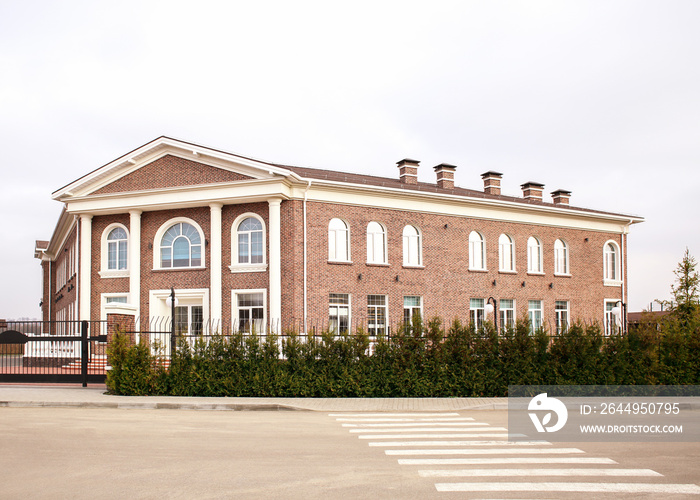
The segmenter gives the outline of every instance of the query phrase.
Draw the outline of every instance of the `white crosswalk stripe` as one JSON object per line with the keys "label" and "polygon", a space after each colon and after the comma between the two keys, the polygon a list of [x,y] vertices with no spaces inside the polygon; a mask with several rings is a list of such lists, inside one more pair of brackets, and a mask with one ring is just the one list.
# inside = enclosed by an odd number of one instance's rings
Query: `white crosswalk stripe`
{"label": "white crosswalk stripe", "polygon": [[[462,479],[462,482],[435,482],[437,492],[464,492],[496,494],[541,493],[613,493],[669,495],[674,494],[700,495],[700,486],[693,484],[673,484],[658,482],[606,482],[614,478],[632,481],[644,478],[663,480],[663,475],[650,469],[621,468],[617,462],[607,457],[585,457],[582,449],[553,447],[550,442],[538,440],[524,441],[508,441],[507,429],[481,422],[469,417],[463,417],[458,413],[342,413],[330,415],[353,435],[368,442],[369,447],[383,448],[386,456],[397,457],[398,464],[404,466],[434,466],[434,468],[417,470],[418,475],[425,478]],[[551,481],[545,478],[578,478],[590,478],[590,482]],[[479,482],[478,478],[510,478],[506,481]],[[457,468],[453,466],[474,466],[467,468]]]}
{"label": "white crosswalk stripe", "polygon": [[403,441],[371,442],[367,444],[371,447],[392,447],[415,446],[517,446],[551,446],[551,443],[544,441],[498,441],[493,440],[489,441]]}
{"label": "white crosswalk stripe", "polygon": [[589,482],[585,483],[563,482],[524,482],[510,483],[498,482],[496,483],[439,483],[435,484],[437,491],[450,492],[511,492],[515,491],[538,492],[570,492],[593,493],[651,493],[674,494],[700,494],[700,487],[693,484],[662,484],[640,483],[609,483]]}
{"label": "white crosswalk stripe", "polygon": [[385,450],[385,454],[396,456],[421,455],[478,455],[501,454],[526,454],[530,455],[539,454],[573,454],[584,453],[582,450],[574,448],[550,448],[540,449],[514,448],[486,448],[464,449],[423,449],[407,450],[403,449],[395,450]]}
{"label": "white crosswalk stripe", "polygon": [[546,468],[538,469],[532,468],[528,469],[520,468],[501,468],[499,469],[466,469],[436,470],[419,470],[418,472],[421,477],[528,477],[532,476],[537,477],[547,476],[551,477],[572,476],[627,477],[662,477],[662,474],[649,469],[614,469],[592,468]]}

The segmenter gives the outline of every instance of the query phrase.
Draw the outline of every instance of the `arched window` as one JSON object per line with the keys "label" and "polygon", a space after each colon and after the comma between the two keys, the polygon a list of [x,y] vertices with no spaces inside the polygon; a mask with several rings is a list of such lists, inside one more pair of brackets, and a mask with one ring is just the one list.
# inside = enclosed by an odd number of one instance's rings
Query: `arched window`
{"label": "arched window", "polygon": [[619,249],[616,243],[612,241],[605,242],[604,251],[604,281],[617,282],[621,281],[620,258]]}
{"label": "arched window", "polygon": [[403,265],[408,266],[422,266],[422,249],[421,234],[418,228],[412,225],[406,225],[403,230]]}
{"label": "arched window", "polygon": [[329,237],[328,242],[329,256],[329,260],[346,262],[350,260],[349,233],[348,225],[342,220],[334,217],[329,224]]}
{"label": "arched window", "polygon": [[469,236],[469,268],[473,270],[485,270],[486,268],[485,241],[482,235],[476,231],[472,231]]}
{"label": "arched window", "polygon": [[554,244],[554,273],[556,274],[569,275],[569,252],[568,245],[560,239],[557,239]]}
{"label": "arched window", "polygon": [[238,264],[258,264],[263,263],[264,250],[263,246],[264,240],[264,234],[262,222],[256,218],[252,217],[247,217],[238,225],[237,232],[237,238]]}
{"label": "arched window", "polygon": [[123,270],[127,269],[127,255],[128,241],[127,234],[124,228],[120,226],[117,226],[108,233],[107,240],[107,270]]}
{"label": "arched window", "polygon": [[386,248],[386,230],[380,223],[372,221],[369,224],[367,228],[367,263],[383,264],[387,263]]}
{"label": "arched window", "polygon": [[538,239],[534,237],[530,237],[527,244],[528,272],[533,273],[543,273],[542,254],[542,244]]}
{"label": "arched window", "polygon": [[197,228],[191,224],[186,222],[178,222],[169,227],[163,235],[160,241],[160,260],[161,268],[171,268],[198,267],[202,265],[202,238]]}
{"label": "arched window", "polygon": [[515,258],[514,243],[512,238],[505,234],[501,234],[499,238],[499,271],[511,272],[515,271]]}
{"label": "arched window", "polygon": [[118,223],[108,224],[103,231],[101,236],[100,249],[101,254],[100,261],[100,269],[98,273],[101,278],[116,278],[129,276],[130,257],[129,254],[129,232],[125,225]]}

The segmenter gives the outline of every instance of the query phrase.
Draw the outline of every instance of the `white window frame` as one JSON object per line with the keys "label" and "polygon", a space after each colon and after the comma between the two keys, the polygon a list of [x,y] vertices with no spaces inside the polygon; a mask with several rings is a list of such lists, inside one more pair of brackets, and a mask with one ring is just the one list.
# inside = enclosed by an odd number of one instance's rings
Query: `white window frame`
{"label": "white window frame", "polygon": [[[408,322],[410,325],[416,312],[423,318],[423,297],[416,295],[408,295],[403,297],[404,301],[403,310],[404,312],[403,317],[404,323]],[[406,299],[408,298],[414,299],[417,298],[418,300],[418,306],[412,305],[406,305]],[[408,318],[407,317],[407,311],[409,311]]]}
{"label": "white window frame", "polygon": [[[102,233],[101,238],[101,268],[98,273],[101,278],[113,278],[128,277],[130,274],[130,263],[131,259],[130,250],[130,233],[127,227],[120,223],[112,223],[107,226]],[[126,244],[127,250],[126,265],[126,269],[120,269],[110,270],[108,267],[108,249],[109,245],[108,236],[115,228],[121,228],[126,232],[127,240]]]}
{"label": "white window frame", "polygon": [[[266,271],[268,267],[267,260],[267,228],[264,220],[259,214],[248,212],[237,217],[234,221],[231,227],[231,263],[229,268],[232,273],[249,272],[262,272]],[[241,223],[248,218],[253,218],[259,221],[262,225],[262,233],[263,263],[240,263],[238,250],[239,248],[239,234],[238,229]]]}
{"label": "white window frame", "polygon": [[[153,244],[153,270],[164,270],[168,271],[177,270],[185,270],[202,269],[206,268],[206,241],[204,233],[199,224],[195,221],[189,218],[183,217],[177,217],[168,220],[159,227],[154,237]],[[197,266],[175,267],[161,267],[161,244],[163,237],[169,228],[179,223],[186,223],[192,225],[199,233],[201,244],[201,265]],[[190,249],[190,258],[191,256],[191,247]]]}
{"label": "white window frame", "polygon": [[[621,286],[622,282],[621,275],[621,254],[619,245],[614,240],[607,240],[603,247],[603,270],[604,286]],[[610,262],[611,254],[615,259],[614,263],[615,265],[611,276],[609,265]],[[612,246],[613,250],[609,250],[610,246]]]}
{"label": "white window frame", "polygon": [[375,264],[384,265],[388,263],[387,254],[387,231],[384,225],[376,221],[371,221],[367,227],[367,264]]}
{"label": "white window frame", "polygon": [[509,235],[504,233],[499,236],[499,272],[512,273],[516,273],[515,256],[515,244],[513,238]]}
{"label": "white window frame", "polygon": [[[328,260],[331,262],[336,262],[351,263],[351,258],[350,233],[350,228],[348,222],[340,218],[332,218],[328,224]],[[344,228],[330,228],[334,221],[338,221],[343,224]],[[345,253],[345,258],[339,254],[338,249],[342,247]]]}
{"label": "white window frame", "polygon": [[[329,330],[336,335],[341,335],[346,333],[350,333],[351,325],[351,294],[343,293],[330,293],[328,301],[329,305]],[[344,332],[340,330],[340,319],[343,315],[347,318],[347,328]],[[339,297],[343,297],[347,298],[347,302],[333,302],[332,299]],[[334,320],[331,318],[335,318],[336,324],[335,329],[332,325]]]}
{"label": "white window frame", "polygon": [[[516,303],[515,299],[499,299],[499,324],[501,329],[504,330],[508,328],[514,328],[516,323]],[[506,301],[510,302],[510,306],[508,307],[503,303]]]}
{"label": "white window frame", "polygon": [[530,236],[527,241],[527,270],[528,274],[543,274],[543,246],[541,240],[533,236]]}
{"label": "white window frame", "polygon": [[[376,336],[376,333],[379,332],[384,335],[388,335],[388,323],[389,319],[388,300],[388,296],[381,294],[368,294],[366,298],[367,302],[367,331],[370,336]],[[370,322],[372,315],[370,312],[370,307],[375,309],[374,317],[377,317],[377,311],[382,308],[384,312],[384,322],[382,327],[380,323],[373,323],[374,327]],[[383,297],[384,301],[384,304],[370,304],[370,297]]]}
{"label": "white window frame", "polygon": [[604,324],[604,335],[609,336],[621,332],[622,328],[621,321],[612,313],[612,309],[620,302],[620,299],[605,299],[604,302],[603,312]]}
{"label": "white window frame", "polygon": [[239,311],[238,300],[238,296],[242,294],[256,294],[261,293],[263,298],[263,319],[261,320],[262,326],[259,332],[256,329],[256,334],[265,334],[268,329],[268,324],[267,309],[268,305],[267,294],[267,289],[231,289],[231,304],[232,314],[231,319],[233,323],[233,326],[238,326]]}
{"label": "white window frame", "polygon": [[474,325],[477,331],[483,327],[486,314],[485,309],[486,300],[481,298],[470,298],[470,308],[469,312],[470,318],[470,323]]}
{"label": "white window frame", "polygon": [[484,235],[477,231],[471,231],[469,235],[469,270],[476,271],[487,271],[486,260],[486,247]]}
{"label": "white window frame", "polygon": [[[422,254],[422,235],[421,231],[416,225],[405,225],[402,232],[403,250],[403,267],[423,267]],[[411,232],[411,234],[407,234],[407,230]],[[416,231],[414,235],[412,231]]]}
{"label": "white window frame", "polygon": [[[570,320],[570,302],[565,300],[555,300],[555,328],[557,334],[561,334],[565,332],[571,325]],[[562,304],[566,306],[562,308]]]}
{"label": "white window frame", "polygon": [[[533,333],[543,326],[544,311],[543,310],[543,300],[528,300],[528,317],[530,321],[530,329],[531,333]],[[536,313],[539,313],[539,318],[536,318]],[[532,307],[537,304],[540,307]]]}
{"label": "white window frame", "polygon": [[556,239],[554,243],[554,274],[561,276],[570,276],[570,257],[568,244],[563,239]]}

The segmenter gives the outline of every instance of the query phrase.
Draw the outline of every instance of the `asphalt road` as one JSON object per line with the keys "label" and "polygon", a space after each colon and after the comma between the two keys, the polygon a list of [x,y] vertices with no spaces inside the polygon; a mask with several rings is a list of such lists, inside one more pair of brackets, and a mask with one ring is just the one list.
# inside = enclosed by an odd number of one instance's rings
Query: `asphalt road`
{"label": "asphalt road", "polygon": [[[679,484],[700,489],[700,447],[698,443],[594,443],[552,444],[550,448],[577,448],[581,451],[565,457],[604,458],[616,465],[580,465],[594,474],[598,469],[652,470],[654,476],[625,478],[571,477],[514,477],[514,471],[528,475],[534,469],[572,467],[551,465],[422,465],[412,461],[431,459],[432,455],[411,455],[412,450],[465,450],[465,446],[416,444],[418,439],[452,440],[468,438],[438,438],[438,434],[458,433],[481,423],[496,431],[507,426],[507,411],[473,411],[445,416],[438,431],[429,431],[435,424],[427,421],[415,424],[385,423],[386,415],[367,421],[361,415],[298,411],[208,411],[53,408],[0,408],[0,498],[231,498],[416,499],[439,498],[700,498],[700,494],[683,494],[671,489],[658,492],[604,493],[521,491],[499,491],[497,485],[522,481],[537,485],[570,483],[651,484],[662,488]],[[449,473],[505,471],[506,477],[435,477],[435,470]],[[439,491],[440,485],[456,483],[488,488],[496,484],[495,491]],[[463,453],[485,453],[489,455],[466,455],[467,460],[495,457],[487,445],[470,447]],[[418,431],[399,427],[423,424],[427,438],[414,437]],[[403,439],[410,439],[411,445],[396,444]],[[548,448],[546,457],[559,457]],[[450,426],[466,426],[450,432]],[[409,438],[401,437],[410,431],[415,434]],[[497,438],[477,437],[486,442]],[[463,455],[446,455],[461,460]]]}

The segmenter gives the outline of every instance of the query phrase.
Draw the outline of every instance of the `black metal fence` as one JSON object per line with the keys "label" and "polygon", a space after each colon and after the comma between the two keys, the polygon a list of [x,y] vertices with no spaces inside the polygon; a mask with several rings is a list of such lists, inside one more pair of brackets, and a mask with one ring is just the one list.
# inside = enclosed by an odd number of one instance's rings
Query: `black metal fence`
{"label": "black metal fence", "polygon": [[106,347],[106,323],[101,321],[1,321],[0,322],[0,382],[41,382],[64,383],[100,383],[105,381],[107,364]]}
{"label": "black metal fence", "polygon": [[[174,331],[170,317],[156,317],[136,321],[134,328],[126,332],[134,337],[134,340],[148,345],[151,353],[167,366],[171,357],[173,345],[188,345],[193,348],[198,342],[207,344],[214,339],[231,339],[234,335],[244,339],[256,338],[261,343],[272,341],[277,343],[279,352],[282,353],[282,346],[289,340],[305,343],[331,338],[339,338],[346,335],[352,337],[362,331],[368,338],[370,355],[380,339],[390,343],[397,338],[404,337],[409,326],[402,320],[386,325],[382,329],[364,319],[342,327],[330,322],[307,322],[305,329],[303,322],[291,322],[267,324],[242,323],[224,324],[220,322],[209,322],[187,326],[177,325]],[[586,328],[597,326],[600,330],[603,340],[622,333],[622,329],[617,324],[603,325],[594,322],[582,325]],[[563,334],[566,326],[546,322],[540,325],[548,338],[550,344]],[[487,336],[487,328],[494,328],[493,324],[474,326],[462,323],[464,328],[474,328],[475,336]],[[439,327],[441,334],[440,342],[445,340],[453,322],[440,322]],[[427,341],[429,339],[424,332],[421,336]],[[506,329],[500,328],[500,334],[504,333]],[[427,323],[423,323],[423,328],[427,328]]]}

